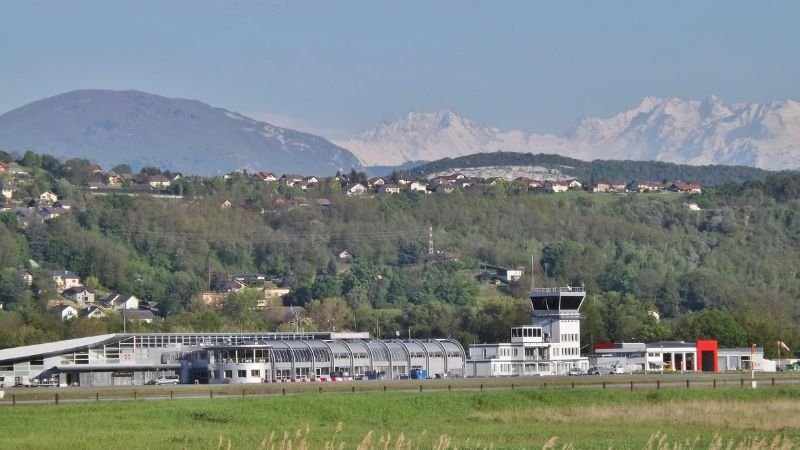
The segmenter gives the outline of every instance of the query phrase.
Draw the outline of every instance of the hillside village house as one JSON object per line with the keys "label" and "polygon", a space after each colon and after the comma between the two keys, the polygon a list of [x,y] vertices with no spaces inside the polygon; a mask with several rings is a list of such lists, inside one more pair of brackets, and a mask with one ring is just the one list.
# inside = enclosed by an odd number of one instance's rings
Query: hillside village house
{"label": "hillside village house", "polygon": [[653,181],[646,181],[634,180],[627,185],[627,190],[633,192],[638,192],[642,193],[647,192],[656,192],[661,190],[662,186],[660,183]]}
{"label": "hillside village house", "polygon": [[0,196],[0,212],[9,212],[13,210],[17,205],[13,200],[10,200],[2,196]]}
{"label": "hillside village house", "polygon": [[414,181],[409,184],[409,187],[410,191],[415,192],[413,191],[420,192],[428,192],[426,184],[416,181]]}
{"label": "hillside village house", "polygon": [[53,207],[51,208],[44,208],[39,211],[39,216],[44,220],[51,220],[56,218],[68,212],[68,210],[64,208]]}
{"label": "hillside village house", "polygon": [[107,186],[117,186],[121,185],[123,180],[121,176],[117,173],[113,171],[110,171],[104,175],[103,180]]}
{"label": "hillside village house", "polygon": [[404,174],[396,176],[398,185],[404,186],[409,184],[415,181],[415,180],[408,176]]}
{"label": "hillside village house", "polygon": [[448,176],[438,176],[431,179],[429,185],[430,186],[434,187],[440,184],[450,183],[452,179]]}
{"label": "hillside village house", "polygon": [[80,278],[75,274],[69,271],[51,271],[50,274],[55,284],[58,291],[63,292],[64,290],[79,286],[81,285]]}
{"label": "hillside village house", "polygon": [[295,184],[303,182],[304,178],[302,175],[294,174],[283,174],[278,181],[283,184],[290,186],[294,186]]}
{"label": "hillside village house", "polygon": [[549,180],[545,182],[545,188],[546,192],[556,193],[567,192],[569,189],[569,182],[567,181]]}
{"label": "hillside village house", "polygon": [[367,188],[363,185],[359,183],[355,183],[353,184],[348,184],[345,188],[345,194],[348,196],[358,196],[363,195],[367,193]]}
{"label": "hillside village house", "polygon": [[40,201],[50,203],[54,203],[58,200],[58,196],[50,191],[46,191],[42,193],[38,197]]}
{"label": "hillside village house", "polygon": [[106,306],[114,310],[122,310],[139,309],[139,299],[132,295],[124,295],[116,293],[112,293],[102,301]]}
{"label": "hillside village house", "polygon": [[669,190],[676,192],[702,193],[702,186],[698,184],[694,183],[673,183],[669,188]]}
{"label": "hillside village house", "polygon": [[377,188],[379,186],[386,184],[386,181],[381,177],[375,177],[370,179],[369,178],[368,183],[367,183],[369,187],[373,187]]}
{"label": "hillside village house", "polygon": [[388,184],[383,184],[378,186],[378,193],[383,194],[398,194],[402,191],[401,190],[400,186]]}
{"label": "hillside village house", "polygon": [[171,180],[162,175],[155,175],[147,178],[147,184],[153,189],[162,189],[167,188],[171,184]]}
{"label": "hillside village house", "polygon": [[107,316],[107,312],[101,307],[93,304],[84,309],[79,312],[79,317],[88,318],[102,318]]}
{"label": "hillside village house", "polygon": [[75,308],[70,305],[66,304],[62,304],[55,307],[54,310],[58,317],[63,321],[67,321],[77,317],[78,316],[78,312]]}
{"label": "hillside village house", "polygon": [[72,287],[63,291],[61,294],[81,304],[90,303],[94,303],[95,299],[95,294],[93,290],[82,286],[75,286],[77,287]]}
{"label": "hillside village house", "polygon": [[602,183],[596,183],[596,184],[592,186],[592,192],[610,192],[611,186],[610,188],[610,183],[600,182]]}
{"label": "hillside village house", "polygon": [[2,182],[0,182],[0,195],[1,195],[7,199],[11,199],[15,190],[14,186],[10,184]]}
{"label": "hillside village house", "polygon": [[291,289],[285,288],[270,287],[266,287],[262,289],[263,297],[257,300],[256,309],[263,309],[277,305],[282,305],[282,302],[281,298],[289,293]]}
{"label": "hillside village house", "polygon": [[352,254],[347,250],[343,250],[337,255],[339,260],[343,262],[352,262],[354,258]]}
{"label": "hillside village house", "polygon": [[474,178],[464,178],[454,181],[453,184],[457,187],[461,187],[459,188],[465,189],[476,184],[480,184],[482,182],[478,179]]}
{"label": "hillside village house", "polygon": [[148,323],[152,323],[156,316],[149,310],[127,309],[123,309],[121,312],[124,321],[135,321]]}
{"label": "hillside village house", "polygon": [[519,177],[515,179],[514,178],[514,182],[526,185],[530,188],[539,189],[544,187],[545,183],[544,181],[532,179],[525,177]]}
{"label": "hillside village house", "polygon": [[609,192],[620,193],[626,191],[626,184],[622,182],[610,182],[609,181],[597,183],[592,186],[592,192]]}
{"label": "hillside village house", "polygon": [[274,182],[278,180],[277,176],[273,173],[269,172],[258,172],[255,176],[263,181],[268,182]]}

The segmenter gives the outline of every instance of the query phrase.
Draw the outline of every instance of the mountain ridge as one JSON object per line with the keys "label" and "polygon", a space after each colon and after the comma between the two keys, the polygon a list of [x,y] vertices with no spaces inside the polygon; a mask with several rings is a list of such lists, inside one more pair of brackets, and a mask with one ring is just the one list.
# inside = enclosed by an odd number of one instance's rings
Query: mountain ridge
{"label": "mountain ridge", "polygon": [[766,180],[770,176],[780,173],[747,166],[715,165],[697,166],[656,161],[634,161],[600,160],[586,161],[554,154],[539,154],[504,152],[497,152],[490,154],[484,153],[452,158],[446,158],[417,166],[406,171],[413,177],[428,178],[434,176],[459,172],[472,176],[487,177],[500,177],[510,180],[518,176],[542,179],[553,179],[576,178],[583,182],[591,183],[601,181],[628,182],[635,180],[646,181],[680,181],[701,183],[704,187],[729,183],[741,183]]}
{"label": "mountain ridge", "polygon": [[0,149],[21,152],[28,149],[62,158],[83,157],[104,165],[127,163],[135,167],[151,166],[201,175],[214,175],[237,170],[314,173],[321,175],[364,168],[353,154],[322,137],[272,125],[223,108],[212,106],[197,100],[170,98],[133,90],[119,91],[88,89],[72,91],[35,101],[0,115]]}

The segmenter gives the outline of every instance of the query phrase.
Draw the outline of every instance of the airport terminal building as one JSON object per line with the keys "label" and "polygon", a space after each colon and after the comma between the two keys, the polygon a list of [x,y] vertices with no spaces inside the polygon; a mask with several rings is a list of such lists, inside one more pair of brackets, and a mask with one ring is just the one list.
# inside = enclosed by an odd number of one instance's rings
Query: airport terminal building
{"label": "airport terminal building", "polygon": [[406,378],[413,369],[425,370],[431,376],[464,376],[466,355],[462,345],[451,339],[370,340],[367,333],[325,333],[135,333],[109,334],[0,350],[0,384],[7,386],[17,385],[48,384],[63,386],[104,386],[145,384],[162,375],[179,375],[181,383],[252,383],[294,381],[315,381],[357,378],[369,373],[381,373],[385,379]]}

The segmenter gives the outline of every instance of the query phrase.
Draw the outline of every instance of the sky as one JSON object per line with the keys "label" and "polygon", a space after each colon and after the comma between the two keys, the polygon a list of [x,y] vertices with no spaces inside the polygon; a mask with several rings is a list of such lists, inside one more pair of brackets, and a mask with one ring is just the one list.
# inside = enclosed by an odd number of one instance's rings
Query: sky
{"label": "sky", "polygon": [[45,97],[77,89],[133,89],[166,96],[194,99],[278,124],[338,139],[414,111],[451,110],[486,126],[561,134],[583,115],[606,117],[636,105],[646,96],[701,98],[716,95],[728,103],[800,99],[800,1],[671,1],[667,2],[611,1],[580,2],[407,0],[403,1],[177,1],[79,1],[0,0],[0,114]]}

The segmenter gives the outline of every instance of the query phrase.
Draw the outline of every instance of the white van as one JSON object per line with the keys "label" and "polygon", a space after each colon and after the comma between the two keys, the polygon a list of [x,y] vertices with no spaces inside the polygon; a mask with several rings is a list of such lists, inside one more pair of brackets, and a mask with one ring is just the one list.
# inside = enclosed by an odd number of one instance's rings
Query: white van
{"label": "white van", "polygon": [[178,375],[163,375],[151,381],[151,384],[160,385],[167,385],[171,384],[176,385],[180,383],[180,379]]}

